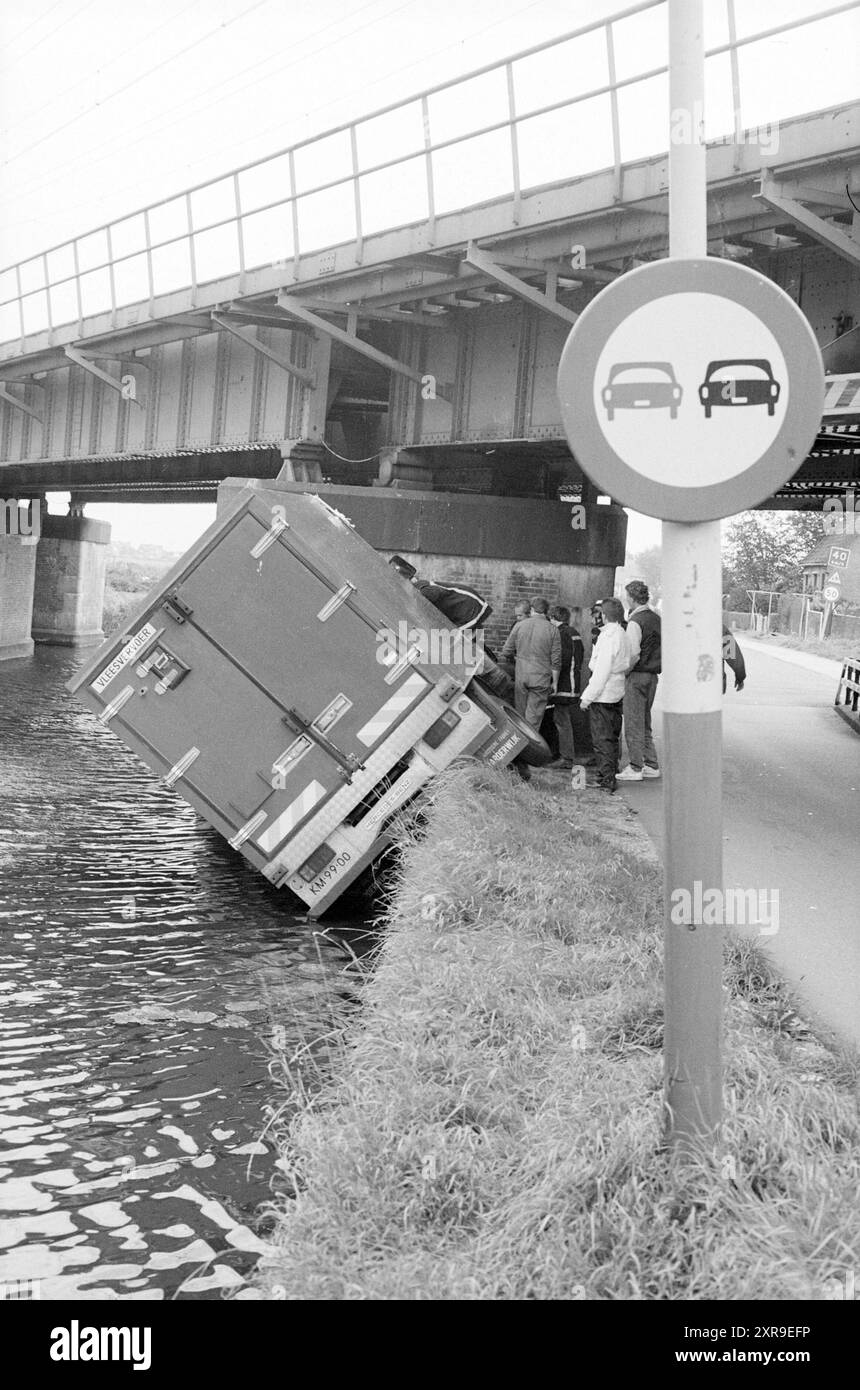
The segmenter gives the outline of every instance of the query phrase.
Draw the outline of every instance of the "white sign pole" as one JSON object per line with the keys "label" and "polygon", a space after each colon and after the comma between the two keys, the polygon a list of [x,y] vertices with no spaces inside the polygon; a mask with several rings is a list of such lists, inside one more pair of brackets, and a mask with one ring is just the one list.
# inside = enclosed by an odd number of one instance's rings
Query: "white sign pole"
{"label": "white sign pole", "polygon": [[[679,923],[679,916],[693,916],[710,889],[722,890],[722,571],[719,521],[699,523],[663,522],[663,727],[665,783],[665,1027],[664,1060],[670,1146],[683,1150],[716,1143],[722,1114],[721,1027],[722,1003],[722,925]],[[704,258],[707,253],[706,175],[703,121],[704,79],[703,0],[669,0],[669,82],[671,117],[669,167],[669,258]]]}

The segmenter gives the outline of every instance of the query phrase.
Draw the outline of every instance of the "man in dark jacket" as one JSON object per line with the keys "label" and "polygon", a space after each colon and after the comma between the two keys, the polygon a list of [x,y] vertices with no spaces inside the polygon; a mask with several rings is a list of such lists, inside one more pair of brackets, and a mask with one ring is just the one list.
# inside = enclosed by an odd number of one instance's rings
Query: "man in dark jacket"
{"label": "man in dark jacket", "polygon": [[[744,657],[735,637],[727,628],[723,626],[723,662],[729,666],[735,677],[735,690],[739,692],[743,690],[746,679],[746,670]],[[723,671],[723,691],[725,694],[727,682],[724,666]]]}
{"label": "man in dark jacket", "polygon": [[553,698],[552,714],[558,741],[558,757],[548,766],[568,770],[572,769],[575,750],[574,724],[575,698],[581,691],[581,672],[584,650],[582,640],[577,630],[570,626],[570,611],[566,606],[558,605],[550,610],[550,620],[557,629],[561,643],[561,666],[557,689]]}
{"label": "man in dark jacket", "polygon": [[491,606],[475,591],[465,584],[451,585],[437,584],[418,575],[414,566],[397,554],[387,562],[405,578],[409,579],[415,588],[460,630],[471,630],[481,628],[492,612]]}
{"label": "man in dark jacket", "polygon": [[652,733],[651,714],[661,668],[661,618],[649,606],[649,588],[641,581],[631,581],[625,589],[629,604],[627,634],[630,644],[632,664],[628,672],[624,697],[624,731],[630,763],[618,773],[618,780],[625,782],[661,777]]}

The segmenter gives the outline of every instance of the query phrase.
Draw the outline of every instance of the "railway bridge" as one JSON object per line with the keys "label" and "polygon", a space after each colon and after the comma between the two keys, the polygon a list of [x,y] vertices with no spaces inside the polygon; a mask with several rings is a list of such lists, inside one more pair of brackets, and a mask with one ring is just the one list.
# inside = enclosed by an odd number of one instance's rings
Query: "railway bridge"
{"label": "railway bridge", "polygon": [[[669,119],[665,0],[646,1],[123,217],[0,272],[0,508],[0,657],[26,655],[35,640],[80,644],[99,641],[107,525],[84,515],[87,502],[213,500],[226,478],[279,478],[282,485],[319,491],[354,520],[378,549],[402,552],[441,577],[466,579],[487,592],[500,616],[537,590],[575,607],[608,589],[625,554],[626,514],[591,484],[565,438],[555,392],[556,365],[569,327],[603,284],[668,251],[668,140],[691,136]],[[811,66],[821,35],[842,35],[846,53],[857,52],[858,0],[757,30],[740,26],[735,0],[720,0],[713,8],[706,63],[709,254],[742,261],[774,279],[805,310],[831,371],[825,420],[810,456],[767,508],[821,507],[827,496],[860,490],[858,300],[860,285],[860,106],[849,82],[838,104],[805,111],[803,89],[779,69],[801,46]],[[46,497],[70,492],[69,516],[48,514]]]}

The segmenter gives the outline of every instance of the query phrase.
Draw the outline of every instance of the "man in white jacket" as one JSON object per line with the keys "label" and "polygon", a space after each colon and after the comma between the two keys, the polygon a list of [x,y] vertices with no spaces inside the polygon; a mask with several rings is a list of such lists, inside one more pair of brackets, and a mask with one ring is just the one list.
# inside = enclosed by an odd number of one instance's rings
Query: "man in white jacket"
{"label": "man in white jacket", "polygon": [[594,645],[589,663],[591,677],[581,697],[580,709],[589,710],[598,784],[609,793],[616,791],[616,774],[620,757],[620,742],[623,718],[623,703],[626,685],[626,673],[632,662],[630,643],[622,624],[624,609],[620,600],[609,598],[601,601],[604,624]]}

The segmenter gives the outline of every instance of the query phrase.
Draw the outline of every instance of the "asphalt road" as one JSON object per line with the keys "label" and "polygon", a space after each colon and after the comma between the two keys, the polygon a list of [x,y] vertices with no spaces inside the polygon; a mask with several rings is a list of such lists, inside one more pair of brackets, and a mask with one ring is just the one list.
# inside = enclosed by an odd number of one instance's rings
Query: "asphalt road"
{"label": "asphalt road", "polygon": [[[731,673],[724,703],[724,886],[779,892],[779,926],[775,934],[758,938],[805,1002],[812,1016],[846,1040],[860,1046],[860,737],[836,713],[833,706],[837,683],[831,663],[809,662],[813,670],[776,657],[760,647],[742,643],[749,677],[742,693],[734,693]],[[663,781],[623,784],[623,794],[660,850],[663,836]],[[655,740],[660,751],[659,688],[655,710]]]}

